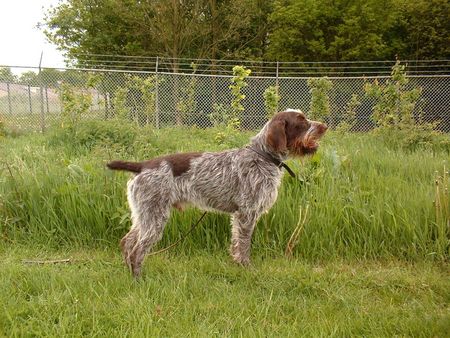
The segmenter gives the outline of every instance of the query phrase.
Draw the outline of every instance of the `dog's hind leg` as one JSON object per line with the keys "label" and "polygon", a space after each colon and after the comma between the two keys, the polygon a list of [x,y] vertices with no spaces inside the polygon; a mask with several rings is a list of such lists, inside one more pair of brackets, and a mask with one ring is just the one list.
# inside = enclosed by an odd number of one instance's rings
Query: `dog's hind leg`
{"label": "dog's hind leg", "polygon": [[136,277],[140,275],[142,262],[147,252],[155,243],[161,239],[164,227],[170,215],[171,202],[170,193],[170,189],[165,188],[161,184],[161,178],[156,172],[144,172],[136,177],[128,183],[128,200],[131,210],[133,226],[121,241],[122,250],[126,263],[132,272]]}
{"label": "dog's hind leg", "polygon": [[137,277],[141,274],[141,266],[146,254],[152,246],[158,242],[162,238],[164,227],[170,215],[170,205],[167,205],[164,211],[160,209],[156,213],[152,210],[146,210],[146,214],[141,214],[140,222],[139,235],[133,248],[130,255],[130,265],[134,276]]}
{"label": "dog's hind leg", "polygon": [[139,239],[140,227],[139,213],[137,208],[138,202],[138,198],[136,188],[135,178],[128,181],[127,188],[127,198],[128,202],[131,212],[131,218],[132,224],[131,228],[127,234],[121,239],[120,244],[121,249],[124,259],[125,263],[131,271],[132,269],[130,256]]}

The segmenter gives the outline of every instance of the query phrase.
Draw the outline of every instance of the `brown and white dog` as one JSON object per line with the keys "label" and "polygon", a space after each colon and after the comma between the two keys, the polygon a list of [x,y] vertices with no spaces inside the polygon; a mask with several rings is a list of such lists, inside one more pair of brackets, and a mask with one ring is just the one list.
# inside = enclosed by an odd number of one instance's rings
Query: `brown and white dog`
{"label": "brown and white dog", "polygon": [[328,128],[325,124],[308,120],[301,111],[289,110],[275,115],[250,142],[247,147],[219,152],[199,152],[172,154],[141,162],[112,161],[106,165],[111,169],[132,171],[137,175],[128,182],[127,195],[132,217],[132,227],[121,241],[121,247],[126,263],[136,277],[140,274],[142,262],[148,249],[161,239],[164,227],[169,217],[171,207],[180,207],[185,204],[192,204],[204,210],[214,210],[232,214],[232,235],[230,251],[234,261],[244,265],[249,264],[252,233],[257,221],[262,214],[270,209],[276,200],[279,186],[281,181],[283,161],[289,157],[302,156],[316,152],[318,148],[318,141]]}

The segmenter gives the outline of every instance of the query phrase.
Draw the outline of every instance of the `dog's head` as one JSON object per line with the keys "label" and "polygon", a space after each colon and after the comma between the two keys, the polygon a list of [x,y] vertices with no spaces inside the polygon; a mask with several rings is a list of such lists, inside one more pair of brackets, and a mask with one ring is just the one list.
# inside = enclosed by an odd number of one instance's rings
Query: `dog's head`
{"label": "dog's head", "polygon": [[267,126],[266,143],[274,153],[282,154],[286,154],[290,156],[302,156],[315,153],[317,151],[319,144],[318,142],[328,128],[324,123],[308,120],[301,111],[289,110],[277,114],[270,120]]}

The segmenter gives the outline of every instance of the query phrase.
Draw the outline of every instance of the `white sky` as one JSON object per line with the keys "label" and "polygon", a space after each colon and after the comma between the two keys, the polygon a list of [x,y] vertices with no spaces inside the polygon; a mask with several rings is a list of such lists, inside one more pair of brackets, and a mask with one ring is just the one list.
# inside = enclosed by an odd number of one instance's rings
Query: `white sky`
{"label": "white sky", "polygon": [[[39,23],[43,21],[44,14],[47,9],[58,4],[59,0],[0,0],[0,65],[15,66],[38,66],[42,50],[43,52],[43,58],[42,65],[48,67],[64,67],[64,62],[62,53],[57,50],[55,46],[46,41],[45,34],[35,26]],[[14,73],[20,73],[21,71],[17,69],[12,69]]]}

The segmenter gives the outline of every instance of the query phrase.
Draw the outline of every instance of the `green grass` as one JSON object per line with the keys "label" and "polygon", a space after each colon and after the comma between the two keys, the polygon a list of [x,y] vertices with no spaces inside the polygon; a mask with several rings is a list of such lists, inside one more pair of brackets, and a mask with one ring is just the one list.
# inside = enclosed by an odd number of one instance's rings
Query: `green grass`
{"label": "green grass", "polygon": [[[244,269],[233,264],[225,254],[211,255],[199,252],[191,256],[180,254],[150,257],[146,260],[143,280],[134,281],[122,264],[117,250],[66,250],[50,251],[39,248],[31,249],[20,246],[1,248],[2,272],[0,276],[0,336],[100,336],[104,337],[145,336],[187,337],[192,336],[259,336],[285,337],[354,336],[377,337],[408,336],[423,337],[445,337],[450,329],[450,277],[448,265],[417,263],[413,264],[399,261],[336,261],[332,263],[309,263],[281,258],[263,259],[256,258],[251,268]],[[53,264],[39,265],[22,263],[23,259],[56,259],[71,258],[71,264]]]}
{"label": "green grass", "polygon": [[[435,207],[436,192],[435,181],[438,174],[448,170],[448,150],[432,151],[425,149],[410,151],[389,147],[371,134],[338,134],[330,132],[326,137],[318,154],[312,158],[289,162],[299,176],[295,179],[285,175],[278,199],[271,211],[260,219],[254,238],[254,248],[258,254],[270,256],[284,251],[293,231],[299,226],[299,236],[293,251],[295,256],[315,260],[334,258],[383,258],[448,260],[450,247],[450,230],[448,226],[448,206]],[[235,135],[223,144],[217,144],[214,140],[218,130],[205,130],[194,128],[154,130],[146,128],[139,129],[116,122],[91,122],[83,123],[74,131],[57,129],[44,135],[28,135],[16,138],[4,138],[0,144],[3,161],[0,180],[0,232],[4,241],[15,243],[37,243],[51,246],[114,247],[130,226],[129,215],[125,194],[125,186],[130,174],[107,171],[104,164],[111,159],[146,159],[157,155],[181,151],[206,150],[219,150],[245,144],[252,132]],[[228,216],[209,213],[204,222],[180,247],[185,252],[201,249],[213,252],[228,247],[230,229]],[[201,214],[196,210],[192,209],[182,213],[174,211],[161,244],[166,245],[177,239]],[[300,211],[304,214],[308,210],[304,224],[299,224]],[[442,184],[442,191],[449,186],[448,176]]]}
{"label": "green grass", "polygon": [[[219,129],[202,130],[195,128],[152,130],[118,123],[89,121],[76,128],[53,129],[47,133],[0,138],[0,336],[170,336],[264,336],[281,337],[360,336],[387,337],[396,336],[445,337],[450,331],[450,240],[448,192],[449,149],[420,146],[412,152],[390,145],[373,135],[327,133],[318,154],[312,158],[288,163],[297,173],[297,179],[285,175],[276,204],[259,222],[253,240],[252,267],[245,269],[233,264],[227,253],[230,234],[229,216],[210,213],[185,241],[168,253],[146,258],[141,281],[134,281],[123,265],[117,243],[130,226],[125,187],[130,174],[107,171],[104,164],[111,159],[146,159],[157,155],[182,151],[226,149],[243,145],[253,133],[232,134],[221,145],[214,141]],[[191,209],[182,213],[174,211],[159,247],[172,243],[200,217],[200,211]],[[26,259],[49,260],[71,258],[70,264],[25,264]],[[299,235],[292,243],[293,258],[285,258],[284,253],[293,232]]]}

